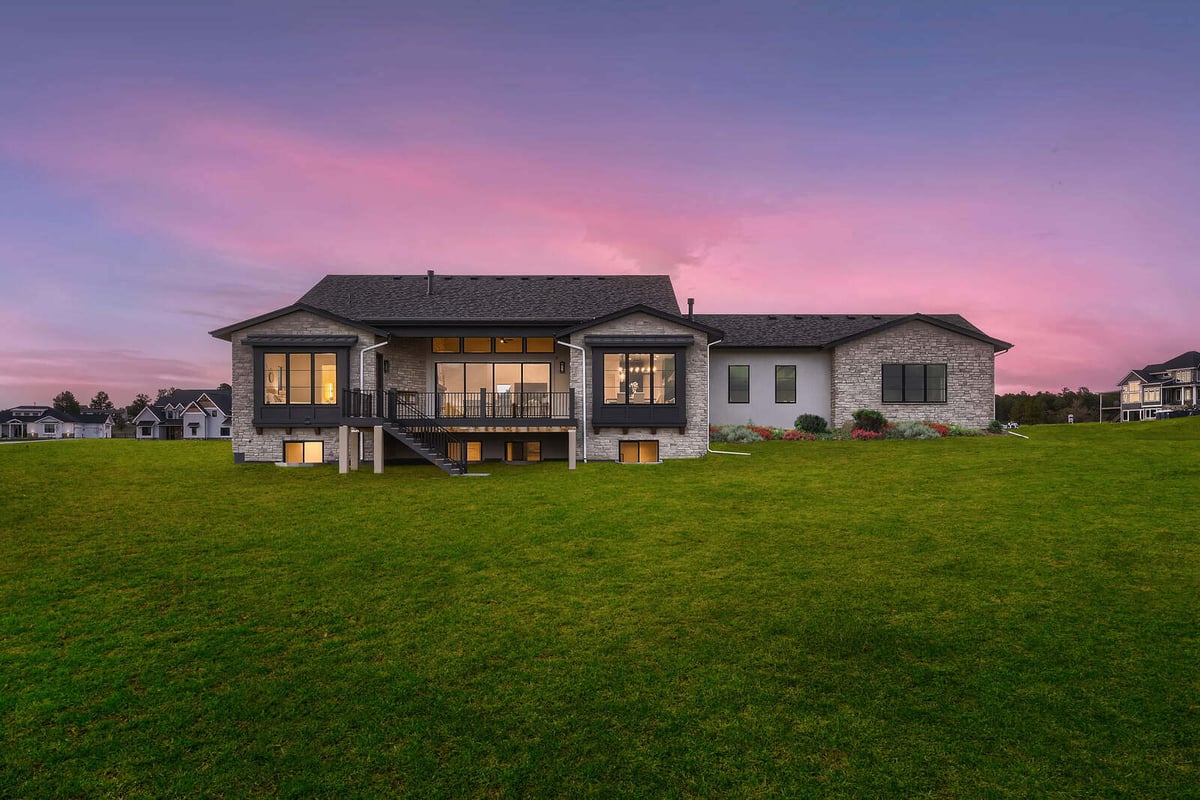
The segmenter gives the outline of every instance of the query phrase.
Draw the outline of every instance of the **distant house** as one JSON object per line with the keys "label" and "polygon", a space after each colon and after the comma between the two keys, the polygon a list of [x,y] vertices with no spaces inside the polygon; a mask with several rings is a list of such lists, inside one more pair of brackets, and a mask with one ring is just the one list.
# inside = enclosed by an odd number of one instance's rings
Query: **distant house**
{"label": "distant house", "polygon": [[1154,418],[1167,413],[1188,410],[1200,405],[1200,352],[1188,351],[1162,363],[1146,365],[1140,369],[1131,370],[1118,384],[1121,392],[1120,403],[1122,421],[1135,421]]}
{"label": "distant house", "polygon": [[994,412],[994,355],[1013,345],[988,336],[958,315],[701,315],[681,312],[669,275],[434,275],[328,275],[294,304],[210,332],[232,345],[234,459],[238,462],[337,463],[343,471],[370,457],[379,471],[386,460],[425,459],[456,475],[471,461],[534,461],[553,458],[639,462],[703,456],[708,450],[709,423],[756,423],[790,427],[799,413],[816,413],[838,426],[860,408],[877,408],[890,419],[934,420],[974,427],[986,427]]}
{"label": "distant house", "polygon": [[113,414],[105,411],[85,410],[75,415],[48,406],[33,405],[24,405],[0,411],[0,438],[28,438],[51,439],[76,438],[112,438]]}
{"label": "distant house", "polygon": [[146,406],[132,421],[137,439],[179,440],[204,439],[231,439],[231,394],[229,390],[213,389],[177,389],[154,404]]}

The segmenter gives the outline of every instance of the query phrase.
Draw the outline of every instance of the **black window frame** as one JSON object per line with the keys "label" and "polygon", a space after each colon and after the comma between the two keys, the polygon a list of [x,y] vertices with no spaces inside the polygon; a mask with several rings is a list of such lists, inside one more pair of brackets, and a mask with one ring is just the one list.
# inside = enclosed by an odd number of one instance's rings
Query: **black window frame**
{"label": "black window frame", "polygon": [[[592,381],[590,423],[595,427],[685,427],[687,419],[687,346],[670,344],[631,342],[627,344],[609,345],[594,345],[589,356]],[[651,396],[651,402],[639,403],[629,402],[629,396],[624,403],[606,403],[603,390],[605,356],[615,354],[649,354],[652,364],[655,356],[669,355],[674,357],[674,403],[654,403]]]}
{"label": "black window frame", "polygon": [[[751,366],[748,364],[730,364],[727,368],[727,404],[749,404],[751,401]],[[734,392],[734,378],[733,371],[736,369],[745,369],[744,399],[735,399]]]}
{"label": "black window frame", "polygon": [[[322,344],[307,345],[255,345],[253,349],[254,377],[254,416],[251,424],[258,427],[287,426],[331,426],[339,423],[342,415],[342,397],[344,390],[350,387],[350,346]],[[307,354],[311,356],[330,353],[335,354],[336,374],[334,403],[275,403],[269,404],[265,402],[265,356],[269,354],[286,354],[289,371],[292,354]],[[315,370],[315,357],[311,362],[310,370]],[[313,385],[314,400],[317,387]]]}
{"label": "black window frame", "polygon": [[[797,404],[798,374],[797,365],[793,364],[775,364],[775,404]],[[791,372],[790,387],[791,399],[780,399],[780,369],[786,370],[790,368]]]}
{"label": "black window frame", "polygon": [[[946,404],[949,400],[949,372],[947,363],[903,362],[881,364],[881,402],[887,404]],[[930,384],[930,368],[941,369],[941,388]],[[940,391],[941,399],[929,399],[932,392],[935,396]]]}

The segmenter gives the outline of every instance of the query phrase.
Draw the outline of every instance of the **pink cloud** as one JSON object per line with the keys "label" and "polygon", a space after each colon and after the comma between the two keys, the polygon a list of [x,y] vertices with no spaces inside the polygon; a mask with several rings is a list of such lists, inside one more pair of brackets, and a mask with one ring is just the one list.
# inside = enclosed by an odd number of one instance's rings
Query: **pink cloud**
{"label": "pink cloud", "polygon": [[[1166,235],[1121,197],[1092,192],[1080,197],[1013,176],[1005,166],[976,165],[969,173],[924,171],[910,184],[893,178],[835,189],[804,186],[802,179],[704,170],[685,175],[506,149],[483,134],[446,139],[439,144],[353,143],[311,133],[237,106],[160,97],[85,107],[0,141],[2,150],[39,168],[125,231],[153,235],[215,268],[171,264],[145,279],[169,308],[209,328],[292,301],[324,272],[411,272],[429,268],[450,272],[670,272],[681,297],[696,296],[699,311],[754,312],[961,313],[988,333],[1018,345],[998,361],[998,388],[1108,387],[1126,369],[1197,346],[1180,322],[1196,287],[1130,294],[1130,282],[1146,288],[1162,282],[1154,267],[1132,263],[1127,254]],[[1130,326],[1129,316],[1166,307],[1181,313],[1162,315],[1154,326]],[[140,362],[144,383],[167,379],[149,357]],[[62,303],[85,305],[66,290]]]}

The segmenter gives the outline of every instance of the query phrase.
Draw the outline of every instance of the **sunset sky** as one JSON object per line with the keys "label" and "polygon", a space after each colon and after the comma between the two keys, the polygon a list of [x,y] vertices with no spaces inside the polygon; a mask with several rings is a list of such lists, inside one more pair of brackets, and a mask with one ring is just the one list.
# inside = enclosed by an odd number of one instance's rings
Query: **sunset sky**
{"label": "sunset sky", "polygon": [[997,360],[997,391],[1113,387],[1128,369],[1200,348],[1200,2],[653,2],[60,2],[5,3],[0,31],[0,323],[6,338],[0,374],[0,406],[46,402],[66,388],[85,403],[101,388],[121,405],[163,386],[208,387],[230,379],[229,346],[206,331],[291,303],[326,273],[668,273],[701,313],[961,313],[987,333],[1017,345]]}

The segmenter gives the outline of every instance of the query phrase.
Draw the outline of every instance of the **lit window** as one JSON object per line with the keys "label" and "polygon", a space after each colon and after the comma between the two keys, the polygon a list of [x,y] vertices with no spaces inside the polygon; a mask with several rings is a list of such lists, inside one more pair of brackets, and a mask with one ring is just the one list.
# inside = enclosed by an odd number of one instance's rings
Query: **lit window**
{"label": "lit window", "polygon": [[460,339],[457,337],[435,337],[433,340],[433,352],[438,353],[456,353],[460,352]]}
{"label": "lit window", "polygon": [[676,401],[676,358],[674,354],[660,353],[605,353],[603,357],[604,405],[674,405]]}
{"label": "lit window", "polygon": [[658,440],[648,440],[646,441],[620,441],[619,446],[619,462],[624,463],[655,463],[659,461]]}
{"label": "lit window", "polygon": [[323,463],[323,441],[295,441],[284,443],[284,462],[289,463]]}
{"label": "lit window", "polygon": [[459,461],[463,460],[463,448],[465,444],[466,461],[469,463],[477,463],[482,461],[482,441],[468,441],[466,442],[451,442],[447,443],[447,452],[448,458],[455,461]]}
{"label": "lit window", "polygon": [[468,353],[488,353],[492,352],[492,339],[488,337],[465,337],[463,340],[463,352]]}
{"label": "lit window", "polygon": [[[292,404],[297,405],[332,405],[337,403],[338,379],[337,355],[333,353],[264,353],[263,358],[264,377],[263,400],[266,405]],[[216,410],[212,410],[212,416],[216,417]]]}
{"label": "lit window", "polygon": [[496,353],[522,353],[524,340],[518,337],[500,337],[495,339],[494,344],[494,349]]}
{"label": "lit window", "polygon": [[550,353],[554,352],[555,346],[555,340],[551,337],[531,337],[526,339],[526,352],[531,353]]}
{"label": "lit window", "polygon": [[541,461],[540,441],[517,441],[515,442],[506,442],[506,460],[512,462],[537,462]]}

